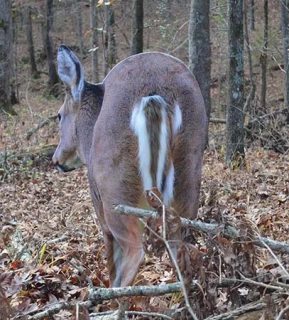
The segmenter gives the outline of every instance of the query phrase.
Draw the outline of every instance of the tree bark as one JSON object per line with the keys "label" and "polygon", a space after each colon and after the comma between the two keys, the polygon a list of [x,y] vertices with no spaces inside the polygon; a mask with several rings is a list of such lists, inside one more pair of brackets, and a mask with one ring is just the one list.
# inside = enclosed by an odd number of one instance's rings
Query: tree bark
{"label": "tree bark", "polygon": [[244,46],[243,19],[243,0],[228,0],[228,13],[229,25],[228,32],[229,68],[227,106],[226,158],[226,163],[235,167],[243,166],[244,164],[245,153],[244,148],[244,115],[243,111],[244,101],[244,60],[243,56]]}
{"label": "tree bark", "polygon": [[58,94],[59,89],[57,85],[59,82],[55,64],[55,59],[53,49],[53,44],[52,39],[50,33],[53,27],[53,0],[46,0],[46,7],[44,8],[45,14],[44,13],[45,19],[42,24],[43,32],[43,41],[44,51],[46,54],[48,62],[49,85],[49,86],[53,95],[57,96]]}
{"label": "tree bark", "polygon": [[116,43],[114,26],[115,22],[114,15],[114,10],[112,5],[110,4],[106,4],[104,5],[105,17],[105,34],[104,39],[105,37],[104,44],[104,76],[107,76],[106,75],[111,68],[116,64],[116,58],[117,54]]}
{"label": "tree bark", "polygon": [[81,58],[83,58],[84,51],[83,38],[82,26],[83,24],[82,18],[81,5],[80,0],[75,0],[75,3],[77,15],[77,31],[79,42],[79,46]]}
{"label": "tree bark", "polygon": [[246,45],[248,57],[248,61],[250,78],[250,84],[251,88],[247,99],[248,103],[245,103],[244,108],[244,113],[249,112],[252,116],[252,108],[250,108],[251,101],[253,100],[255,96],[256,86],[255,79],[253,71],[252,54],[251,56],[250,45],[249,32],[248,28],[247,17],[247,10],[246,1],[243,2],[244,12],[244,37]]}
{"label": "tree bark", "polygon": [[13,115],[16,115],[16,113],[12,107],[11,100],[11,82],[13,71],[12,37],[12,31],[11,8],[11,0],[0,0],[0,111]]}
{"label": "tree bark", "polygon": [[191,4],[189,28],[189,68],[194,74],[199,84],[204,98],[208,118],[209,120],[211,109],[211,97],[210,93],[211,83],[211,56],[210,33],[210,20],[209,16],[210,10],[210,1],[196,0],[191,0]]}
{"label": "tree bark", "polygon": [[26,31],[26,35],[28,50],[30,66],[31,70],[31,74],[33,78],[38,78],[39,76],[39,71],[38,73],[35,57],[34,45],[33,38],[33,33],[31,17],[31,7],[28,5],[25,9],[25,13]]}
{"label": "tree bark", "polygon": [[[287,0],[282,0],[281,3],[281,23],[282,29],[283,49],[284,69],[285,73],[284,78],[285,85],[284,83],[284,109],[289,109],[289,75],[288,64],[289,43],[288,18],[288,9],[289,1]],[[289,112],[288,110],[287,114],[287,118],[288,118]]]}
{"label": "tree bark", "polygon": [[132,30],[131,51],[131,55],[141,53],[143,52],[143,18],[144,14],[143,5],[143,0],[134,0],[133,3],[133,13]]}
{"label": "tree bark", "polygon": [[90,0],[90,18],[91,38],[91,47],[90,51],[92,56],[92,80],[95,84],[99,82],[99,75],[98,56],[99,45],[98,42],[98,29],[97,31],[98,25],[98,20],[97,11],[98,13],[96,6],[97,5],[96,0]]}
{"label": "tree bark", "polygon": [[255,2],[254,0],[250,0],[250,30],[253,31],[255,30]]}
{"label": "tree bark", "polygon": [[265,114],[267,112],[266,107],[266,100],[267,80],[267,60],[268,40],[268,0],[264,0],[264,30],[263,45],[263,49],[260,57],[261,71],[261,85],[260,98],[261,108]]}

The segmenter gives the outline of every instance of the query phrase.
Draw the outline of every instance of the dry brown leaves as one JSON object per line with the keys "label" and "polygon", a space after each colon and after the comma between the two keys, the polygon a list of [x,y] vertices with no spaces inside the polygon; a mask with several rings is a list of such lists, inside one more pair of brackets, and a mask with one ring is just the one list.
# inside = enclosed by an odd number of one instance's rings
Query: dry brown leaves
{"label": "dry brown leaves", "polygon": [[[87,297],[87,289],[91,283],[95,286],[108,286],[104,247],[98,225],[94,220],[94,212],[91,204],[85,168],[66,174],[60,174],[51,165],[49,160],[38,163],[21,162],[17,159],[9,164],[7,179],[0,184],[0,288],[0,311],[3,319],[9,314],[23,314],[28,311],[44,308],[56,302],[67,301],[84,301]],[[247,283],[224,283],[225,279],[232,278],[239,279],[248,278],[268,284],[288,281],[286,273],[280,267],[279,262],[288,269],[289,259],[285,254],[272,257],[267,249],[255,249],[249,241],[257,231],[262,235],[281,241],[288,241],[289,230],[289,176],[288,169],[289,161],[286,154],[282,155],[259,148],[252,148],[247,151],[247,169],[233,171],[224,165],[222,151],[206,150],[199,218],[206,222],[214,221],[234,225],[248,241],[230,241],[223,237],[221,230],[216,238],[206,234],[194,233],[185,237],[190,243],[180,242],[178,249],[178,262],[184,279],[197,280],[198,284],[189,293],[191,304],[200,319],[210,315],[226,312],[271,293],[268,289]],[[151,223],[151,228],[148,232],[148,247],[152,249],[153,255],[148,255],[136,279],[135,284],[156,284],[176,281],[176,274],[164,249],[163,207],[160,201],[148,194],[148,203],[160,213],[159,219]],[[176,294],[170,296],[142,299],[136,298],[131,300],[130,310],[140,310],[168,313],[184,306],[182,295]],[[27,132],[23,123],[14,123],[10,132],[2,140],[1,150],[22,149],[27,145],[21,137],[17,144],[12,138],[19,134],[22,138]],[[166,208],[166,237],[169,241],[178,235],[181,230],[177,214],[170,208]],[[40,141],[55,143],[55,138],[49,139],[49,130],[45,128],[29,142],[30,146],[38,145]],[[54,319],[73,318],[73,313],[64,310]],[[276,312],[287,305],[286,299],[276,306]],[[108,310],[110,305],[106,303],[99,306],[99,310]],[[2,123],[0,129],[2,133],[6,130]],[[153,235],[152,230],[159,236]]]}

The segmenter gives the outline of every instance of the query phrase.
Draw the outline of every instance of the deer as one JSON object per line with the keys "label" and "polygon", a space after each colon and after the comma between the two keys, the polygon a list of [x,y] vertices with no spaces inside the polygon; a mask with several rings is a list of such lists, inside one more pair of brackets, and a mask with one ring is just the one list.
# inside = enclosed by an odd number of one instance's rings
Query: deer
{"label": "deer", "polygon": [[204,102],[200,88],[194,76],[182,61],[165,53],[155,52],[140,53],[126,58],[113,67],[101,83],[95,84],[86,81],[82,64],[74,52],[67,45],[60,45],[57,54],[58,74],[66,89],[65,100],[58,113],[60,132],[60,140],[52,159],[58,170],[66,172],[76,169],[82,164],[87,166],[89,186],[93,204],[103,235],[105,247],[110,287],[119,287],[132,285],[144,258],[143,230],[137,217],[123,216],[114,212],[114,206],[120,204],[136,207],[145,207],[144,192],[156,187],[163,196],[163,201],[166,206],[172,206],[180,216],[192,219],[197,217],[202,172],[203,154],[206,144],[208,124]]}

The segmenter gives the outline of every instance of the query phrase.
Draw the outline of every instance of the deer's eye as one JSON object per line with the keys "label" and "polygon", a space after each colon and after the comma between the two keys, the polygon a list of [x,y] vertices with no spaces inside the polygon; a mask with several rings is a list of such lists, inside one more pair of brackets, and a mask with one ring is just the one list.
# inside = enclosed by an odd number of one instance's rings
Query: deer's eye
{"label": "deer's eye", "polygon": [[58,113],[58,117],[59,123],[61,120],[61,115],[62,114]]}

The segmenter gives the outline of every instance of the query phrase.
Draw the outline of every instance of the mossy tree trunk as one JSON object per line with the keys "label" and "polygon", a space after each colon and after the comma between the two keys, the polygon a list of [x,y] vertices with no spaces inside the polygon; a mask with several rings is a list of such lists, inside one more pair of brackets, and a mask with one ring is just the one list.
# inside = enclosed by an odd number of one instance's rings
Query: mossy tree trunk
{"label": "mossy tree trunk", "polygon": [[0,111],[13,115],[17,114],[12,107],[11,99],[12,71],[13,66],[12,53],[11,55],[12,47],[12,32],[11,9],[11,0],[0,0]]}

